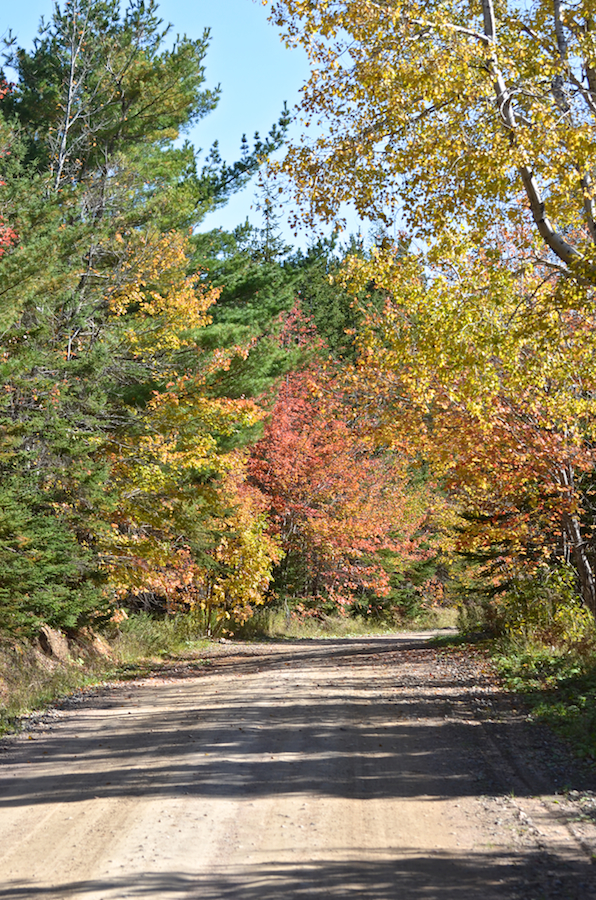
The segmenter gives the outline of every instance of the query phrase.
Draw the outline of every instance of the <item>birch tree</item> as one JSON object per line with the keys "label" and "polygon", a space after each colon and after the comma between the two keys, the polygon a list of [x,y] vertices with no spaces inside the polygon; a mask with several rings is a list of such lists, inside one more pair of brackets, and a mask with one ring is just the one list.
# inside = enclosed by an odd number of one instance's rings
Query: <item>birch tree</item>
{"label": "birch tree", "polygon": [[530,218],[542,239],[547,259],[566,270],[573,267],[592,283],[596,282],[594,187],[596,88],[596,3],[592,0],[564,3],[559,0],[538,0],[529,4],[475,0],[416,2],[412,0],[275,0],[272,15],[290,43],[302,43],[311,59],[312,75],[303,89],[301,112],[306,125],[318,120],[323,132],[290,148],[282,167],[294,178],[296,194],[309,219],[333,220],[343,202],[352,200],[361,216],[388,222],[399,220],[428,242],[458,226],[483,242],[496,225]]}
{"label": "birch tree", "polygon": [[563,564],[576,567],[579,591],[587,608],[596,616],[594,578],[596,510],[592,493],[596,428],[596,320],[587,303],[584,309],[562,294],[554,303],[550,281],[539,268],[522,273],[482,250],[470,249],[464,254],[453,254],[435,266],[413,256],[393,267],[378,260],[352,259],[348,275],[354,287],[374,280],[388,292],[384,310],[370,312],[358,336],[360,354],[355,378],[362,407],[373,407],[381,440],[390,444],[410,438],[467,517],[465,524],[458,527],[460,548],[465,551],[498,552],[500,571],[508,579],[513,571],[526,576]]}

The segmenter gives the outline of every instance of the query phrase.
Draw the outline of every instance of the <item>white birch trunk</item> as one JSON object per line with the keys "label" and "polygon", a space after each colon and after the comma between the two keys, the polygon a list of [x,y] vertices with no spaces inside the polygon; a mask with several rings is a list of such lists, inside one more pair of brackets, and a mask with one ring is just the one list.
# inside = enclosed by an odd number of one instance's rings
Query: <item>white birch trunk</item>
{"label": "white birch trunk", "polygon": [[[587,545],[583,537],[581,529],[581,523],[576,512],[570,511],[563,514],[563,526],[570,559],[578,574],[583,603],[596,619],[596,580],[592,566],[586,551]],[[572,467],[562,467],[557,474],[557,481],[564,490],[571,510],[574,499],[574,477]]]}
{"label": "white birch trunk", "polygon": [[[557,232],[545,212],[545,204],[532,169],[529,165],[521,165],[518,170],[528,199],[531,212],[539,233],[556,256],[568,266],[581,261],[582,255]],[[484,34],[488,41],[489,53],[489,62],[502,122],[514,141],[518,125],[511,96],[498,63],[496,20],[494,11],[493,0],[481,0],[484,20]]]}

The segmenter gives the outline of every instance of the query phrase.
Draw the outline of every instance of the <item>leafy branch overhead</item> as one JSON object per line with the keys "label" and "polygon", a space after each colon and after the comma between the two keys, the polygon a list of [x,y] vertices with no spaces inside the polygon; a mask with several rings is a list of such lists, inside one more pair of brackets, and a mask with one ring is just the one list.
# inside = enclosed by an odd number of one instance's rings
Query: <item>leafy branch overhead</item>
{"label": "leafy branch overhead", "polygon": [[315,4],[293,0],[274,2],[272,18],[284,29],[287,42],[303,44],[314,69],[302,95],[301,111],[305,124],[320,120],[324,130],[290,148],[283,167],[294,176],[297,198],[303,203],[308,221],[319,216],[328,221],[338,214],[342,202],[353,202],[361,216],[403,223],[424,240],[432,242],[461,227],[480,245],[498,226],[518,224],[530,216],[554,263],[574,269],[594,282],[594,172],[596,92],[595,6],[591,0],[570,5],[542,1],[528,7],[513,3],[494,5],[492,0],[451,0],[447,3],[377,2],[370,0],[333,0]]}
{"label": "leafy branch overhead", "polygon": [[284,143],[290,121],[290,116],[286,104],[277,124],[273,126],[265,138],[261,139],[258,132],[255,132],[252,151],[244,134],[242,138],[240,159],[230,165],[224,163],[220,156],[217,142],[212,146],[207,162],[202,170],[202,179],[208,187],[208,195],[217,198],[217,203],[225,203],[234,192],[241,189],[260,168],[270,155]]}

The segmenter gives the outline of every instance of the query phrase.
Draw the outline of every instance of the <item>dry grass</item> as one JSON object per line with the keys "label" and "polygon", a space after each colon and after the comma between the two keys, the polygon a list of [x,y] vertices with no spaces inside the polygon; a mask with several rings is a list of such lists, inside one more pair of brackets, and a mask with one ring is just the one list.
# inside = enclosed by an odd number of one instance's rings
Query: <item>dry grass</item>
{"label": "dry grass", "polygon": [[72,643],[70,659],[61,661],[48,657],[33,643],[0,638],[0,735],[17,727],[19,717],[46,707],[53,702],[79,689],[99,684],[103,681],[133,677],[158,664],[161,659],[193,652],[208,644],[189,617],[156,620],[144,615],[131,617],[108,635],[109,655],[102,655],[90,646]]}
{"label": "dry grass", "polygon": [[408,619],[398,624],[390,624],[358,617],[328,616],[300,618],[282,610],[260,610],[243,627],[236,632],[236,637],[249,639],[263,637],[285,639],[347,637],[387,634],[403,631],[436,629],[457,626],[457,613],[455,609],[440,608],[415,619]]}
{"label": "dry grass", "polygon": [[19,717],[34,710],[43,708],[61,696],[67,695],[78,688],[98,683],[112,664],[100,658],[74,658],[71,662],[63,663],[49,659],[40,651],[25,641],[13,642],[4,639],[0,644],[0,734],[13,729]]}

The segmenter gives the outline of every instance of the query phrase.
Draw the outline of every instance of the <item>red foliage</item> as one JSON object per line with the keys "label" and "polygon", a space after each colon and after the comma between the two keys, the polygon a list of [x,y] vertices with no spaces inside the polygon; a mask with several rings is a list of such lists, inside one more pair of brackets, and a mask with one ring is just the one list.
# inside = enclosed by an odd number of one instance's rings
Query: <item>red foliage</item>
{"label": "red foliage", "polygon": [[[0,214],[0,258],[18,241],[18,234],[9,226],[5,224]],[[8,94],[12,90],[12,86],[4,79],[0,79],[0,100]],[[0,155],[6,155],[10,152],[6,149],[0,149]],[[5,182],[0,179],[0,187],[4,186]]]}
{"label": "red foliage", "polygon": [[0,258],[17,242],[18,236],[14,230],[10,226],[4,225],[0,218]]}
{"label": "red foliage", "polygon": [[409,510],[405,479],[395,458],[376,453],[349,420],[350,411],[338,395],[335,384],[313,365],[307,370],[289,375],[282,386],[263,437],[254,448],[248,464],[250,479],[267,499],[270,518],[287,554],[284,563],[287,579],[284,589],[298,596],[321,596],[334,601],[341,607],[367,589],[378,595],[387,594],[389,587],[388,578],[377,553],[381,550],[396,551],[411,558],[416,549],[410,535],[415,526],[413,513]]}

